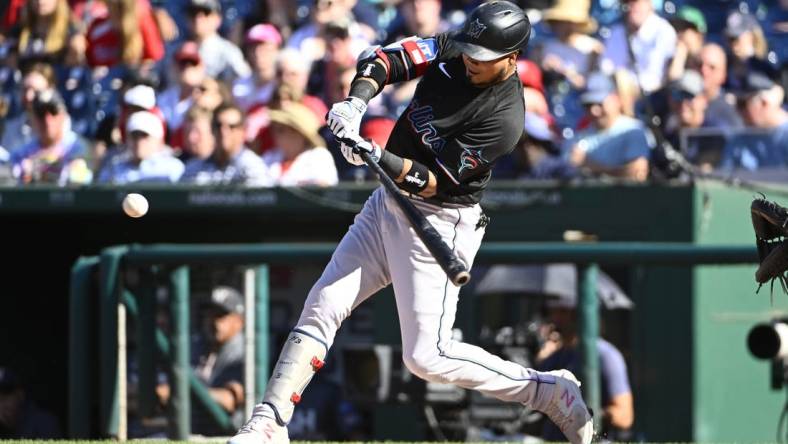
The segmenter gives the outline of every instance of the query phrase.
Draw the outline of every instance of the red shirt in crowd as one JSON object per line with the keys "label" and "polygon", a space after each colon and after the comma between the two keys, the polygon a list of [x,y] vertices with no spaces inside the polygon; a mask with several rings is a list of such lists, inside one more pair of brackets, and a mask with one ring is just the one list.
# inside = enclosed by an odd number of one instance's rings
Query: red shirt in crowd
{"label": "red shirt in crowd", "polygon": [[[100,66],[113,66],[121,62],[121,35],[118,30],[114,28],[108,14],[97,18],[91,23],[87,33],[88,44],[86,54],[87,62],[91,67]],[[164,55],[164,45],[148,0],[144,0],[137,3],[138,24],[142,35],[143,45],[142,59],[156,61],[161,59]]]}

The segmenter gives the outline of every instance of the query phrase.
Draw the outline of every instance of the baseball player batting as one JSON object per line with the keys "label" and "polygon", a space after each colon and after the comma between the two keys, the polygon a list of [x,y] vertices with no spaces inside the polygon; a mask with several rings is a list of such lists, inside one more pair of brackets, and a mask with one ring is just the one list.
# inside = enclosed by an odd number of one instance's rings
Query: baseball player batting
{"label": "baseball player batting", "polygon": [[[358,70],[347,99],[332,106],[327,121],[337,139],[352,142],[340,144],[343,155],[352,164],[363,165],[362,152],[379,165],[426,218],[469,270],[484,235],[487,219],[478,205],[496,160],[512,150],[521,135],[525,113],[522,87],[516,72],[516,58],[529,39],[532,27],[522,9],[507,1],[492,1],[473,9],[461,30],[426,38],[409,38],[383,48],[370,48],[359,57]],[[311,377],[321,368],[339,327],[352,310],[377,291],[392,283],[400,322],[404,363],[412,373],[428,381],[454,384],[509,402],[516,402],[545,413],[573,443],[590,443],[593,433],[591,417],[582,398],[577,380],[570,371],[539,372],[499,358],[480,348],[451,339],[460,288],[452,284],[426,246],[415,233],[390,191],[381,186],[373,193],[338,246],[324,272],[309,293],[299,320],[284,346],[260,404],[255,407],[252,417],[228,443],[232,444],[289,443],[287,425]],[[398,119],[385,149],[358,137],[360,123],[369,102],[385,85],[420,78],[413,100]]]}

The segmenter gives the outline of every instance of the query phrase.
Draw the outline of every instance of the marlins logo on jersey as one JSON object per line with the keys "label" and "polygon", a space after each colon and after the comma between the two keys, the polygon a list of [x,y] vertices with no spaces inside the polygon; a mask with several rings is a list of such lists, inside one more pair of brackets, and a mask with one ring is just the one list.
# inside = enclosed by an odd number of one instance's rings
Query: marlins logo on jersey
{"label": "marlins logo on jersey", "polygon": [[461,174],[467,170],[471,170],[475,169],[485,162],[478,153],[470,149],[465,148],[462,153],[460,157],[460,167],[458,173]]}

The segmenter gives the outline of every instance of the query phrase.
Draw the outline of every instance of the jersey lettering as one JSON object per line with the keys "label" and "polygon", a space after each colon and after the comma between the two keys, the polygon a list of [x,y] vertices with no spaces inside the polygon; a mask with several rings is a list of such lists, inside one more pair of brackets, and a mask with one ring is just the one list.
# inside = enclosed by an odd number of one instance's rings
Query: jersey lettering
{"label": "jersey lettering", "polygon": [[445,144],[445,140],[439,137],[437,131],[432,124],[434,116],[432,106],[427,106],[419,107],[415,99],[411,104],[407,116],[412,128],[420,137],[423,144],[431,149],[436,155],[440,152]]}

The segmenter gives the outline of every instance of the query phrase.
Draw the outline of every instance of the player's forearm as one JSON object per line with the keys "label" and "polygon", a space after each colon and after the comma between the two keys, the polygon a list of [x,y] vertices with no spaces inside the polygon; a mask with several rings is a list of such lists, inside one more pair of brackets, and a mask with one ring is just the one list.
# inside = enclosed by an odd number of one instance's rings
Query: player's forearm
{"label": "player's forearm", "polygon": [[[427,170],[427,174],[428,178],[426,187],[417,194],[423,197],[433,197],[437,192],[437,177],[431,171]],[[400,175],[394,181],[398,183],[404,183],[409,175],[413,170],[416,162],[410,159],[403,159],[403,169]]]}
{"label": "player's forearm", "polygon": [[377,57],[372,58],[362,62],[357,66],[357,73],[351,84],[349,96],[358,98],[367,103],[375,96],[381,92],[384,86],[388,83],[390,76],[391,64],[386,54],[380,52]]}
{"label": "player's forearm", "polygon": [[349,93],[349,97],[355,97],[360,99],[367,103],[383,89],[378,82],[374,78],[361,76],[359,75],[352,81]]}
{"label": "player's forearm", "polygon": [[634,421],[634,417],[633,398],[631,393],[625,393],[616,396],[612,399],[609,405],[604,408],[604,419],[612,426],[619,429],[627,429],[631,427]]}
{"label": "player's forearm", "polygon": [[419,162],[409,159],[400,157],[388,151],[383,151],[379,164],[386,173],[404,190],[417,195],[428,198],[434,196],[437,192],[437,177],[424,165]]}
{"label": "player's forearm", "polygon": [[645,157],[641,157],[621,166],[607,166],[592,162],[587,159],[583,162],[582,166],[589,169],[592,172],[596,174],[600,174],[638,181],[644,181],[647,179],[649,170],[648,161]]}
{"label": "player's forearm", "polygon": [[[210,388],[209,391],[213,399],[225,410],[230,413],[234,412],[239,405],[243,402],[243,392],[242,387],[234,387],[228,384],[228,386],[217,388]],[[236,385],[234,382],[230,384]]]}

